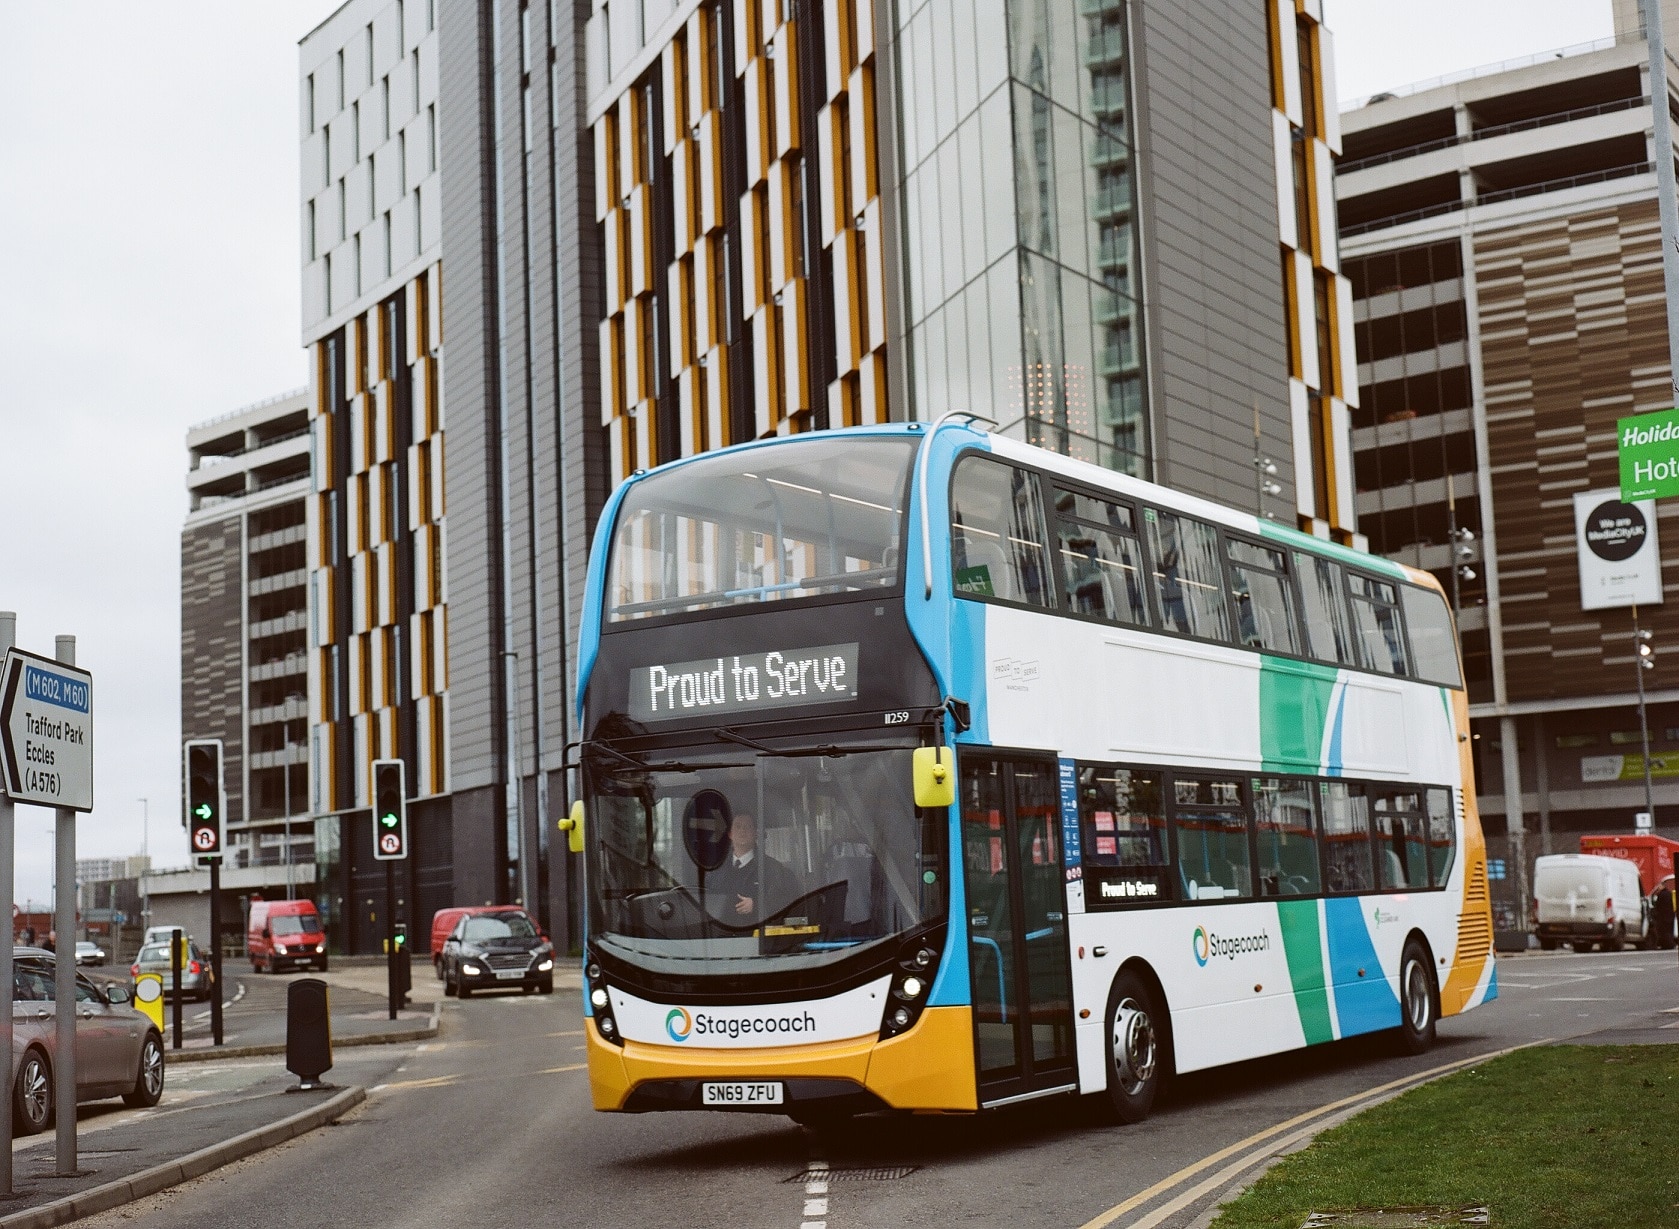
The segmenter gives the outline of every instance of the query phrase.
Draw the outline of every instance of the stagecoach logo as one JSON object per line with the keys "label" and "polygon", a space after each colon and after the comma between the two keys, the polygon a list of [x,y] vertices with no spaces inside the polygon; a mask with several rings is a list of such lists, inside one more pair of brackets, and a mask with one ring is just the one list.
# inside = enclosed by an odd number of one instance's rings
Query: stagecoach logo
{"label": "stagecoach logo", "polygon": [[1222,957],[1233,960],[1239,955],[1267,951],[1271,948],[1268,932],[1232,937],[1220,936],[1197,926],[1192,937],[1192,950],[1198,966],[1205,967],[1211,959]]}
{"label": "stagecoach logo", "polygon": [[1400,920],[1399,915],[1389,912],[1385,912],[1378,906],[1373,909],[1373,921],[1376,926],[1395,923]]}
{"label": "stagecoach logo", "polygon": [[692,1027],[692,1019],[687,1011],[678,1007],[671,1009],[666,1018],[666,1030],[671,1039],[676,1042],[683,1042],[687,1040]]}

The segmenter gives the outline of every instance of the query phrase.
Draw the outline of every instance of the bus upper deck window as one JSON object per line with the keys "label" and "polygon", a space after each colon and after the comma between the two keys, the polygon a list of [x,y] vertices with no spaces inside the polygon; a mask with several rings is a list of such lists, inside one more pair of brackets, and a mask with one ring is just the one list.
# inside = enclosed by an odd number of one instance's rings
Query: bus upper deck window
{"label": "bus upper deck window", "polygon": [[1144,510],[1154,571],[1155,588],[1163,625],[1169,630],[1210,639],[1229,641],[1230,624],[1223,567],[1216,529],[1207,524],[1150,508]]}
{"label": "bus upper deck window", "polygon": [[1129,506],[1057,487],[1054,492],[1056,519],[1057,550],[1069,608],[1072,612],[1145,627],[1149,622],[1145,594],[1141,552]]}
{"label": "bus upper deck window", "polygon": [[1396,585],[1350,572],[1348,578],[1352,601],[1353,622],[1363,664],[1366,668],[1401,677],[1410,675]]}
{"label": "bus upper deck window", "polygon": [[969,457],[958,465],[952,491],[952,561],[955,591],[961,595],[996,598],[1039,606],[1053,605],[1053,589],[1048,570],[1047,530],[1037,478],[1027,471],[983,457]]}
{"label": "bus upper deck window", "polygon": [[1285,553],[1275,549],[1232,539],[1228,544],[1236,607],[1238,638],[1245,645],[1263,650],[1293,654],[1301,652],[1300,637]]}

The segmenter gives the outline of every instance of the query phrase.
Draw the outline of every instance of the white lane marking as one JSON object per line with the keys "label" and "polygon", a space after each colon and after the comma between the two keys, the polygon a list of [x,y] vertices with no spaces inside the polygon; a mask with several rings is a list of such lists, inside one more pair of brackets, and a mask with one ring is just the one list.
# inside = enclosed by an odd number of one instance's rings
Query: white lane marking
{"label": "white lane marking", "polygon": [[817,1176],[827,1172],[831,1166],[824,1160],[812,1159],[806,1167],[811,1173],[804,1186],[804,1201],[800,1229],[826,1229],[826,1219],[814,1219],[828,1216],[828,1182],[825,1176]]}

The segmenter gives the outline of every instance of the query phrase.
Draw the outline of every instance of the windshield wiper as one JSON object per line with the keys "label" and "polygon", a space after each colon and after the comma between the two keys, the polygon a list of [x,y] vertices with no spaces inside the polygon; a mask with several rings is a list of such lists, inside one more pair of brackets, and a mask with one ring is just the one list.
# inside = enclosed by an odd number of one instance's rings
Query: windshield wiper
{"label": "windshield wiper", "polygon": [[822,744],[810,747],[792,748],[776,748],[745,736],[725,727],[716,727],[711,732],[718,739],[754,749],[763,755],[782,758],[815,757],[840,758],[850,754],[882,749],[878,747],[866,746],[843,747],[832,744]]}
{"label": "windshield wiper", "polygon": [[621,764],[636,771],[690,773],[712,768],[749,767],[745,764],[715,764],[693,765],[677,760],[658,762],[645,761],[619,751],[604,743],[598,742],[584,743],[583,751],[585,755],[594,752],[603,753],[617,760]]}

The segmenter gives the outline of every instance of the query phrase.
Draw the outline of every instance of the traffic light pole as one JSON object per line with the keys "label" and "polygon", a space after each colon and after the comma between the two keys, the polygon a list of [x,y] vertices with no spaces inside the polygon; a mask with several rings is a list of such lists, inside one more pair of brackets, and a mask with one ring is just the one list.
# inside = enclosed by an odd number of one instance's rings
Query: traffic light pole
{"label": "traffic light pole", "polygon": [[222,949],[221,930],[221,857],[210,859],[210,929],[211,933],[210,954],[212,980],[211,1013],[213,1044],[218,1047],[223,1045]]}
{"label": "traffic light pole", "polygon": [[396,1020],[401,997],[399,988],[395,914],[396,898],[394,861],[385,861],[385,879],[386,897],[385,906],[388,1004],[389,1020]]}

